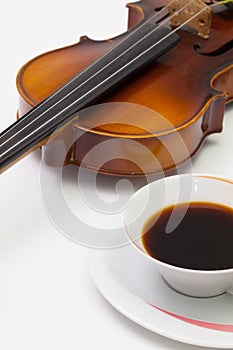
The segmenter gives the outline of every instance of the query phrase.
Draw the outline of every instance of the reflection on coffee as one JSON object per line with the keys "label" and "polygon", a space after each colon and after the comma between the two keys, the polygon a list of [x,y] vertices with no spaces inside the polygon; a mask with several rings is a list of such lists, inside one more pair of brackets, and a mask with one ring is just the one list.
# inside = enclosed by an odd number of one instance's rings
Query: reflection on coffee
{"label": "reflection on coffee", "polygon": [[166,226],[173,210],[174,206],[170,206],[164,209],[160,215],[155,214],[148,220],[144,226],[142,234],[142,241],[145,248],[149,255],[163,262],[180,267],[198,270],[216,270],[233,268],[233,209],[229,207],[223,206],[218,204],[201,202],[193,202],[189,204],[186,203],[175,206],[175,214],[179,217],[188,205],[188,209],[181,223],[170,233],[166,233]]}

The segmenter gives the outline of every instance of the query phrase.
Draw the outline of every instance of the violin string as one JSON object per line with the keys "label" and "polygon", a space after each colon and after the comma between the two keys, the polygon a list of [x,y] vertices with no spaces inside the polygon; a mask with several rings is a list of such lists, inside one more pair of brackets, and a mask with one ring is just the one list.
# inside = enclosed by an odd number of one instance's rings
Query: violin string
{"label": "violin string", "polygon": [[233,0],[223,0],[221,1],[222,0],[218,1],[218,5],[222,5],[226,4],[231,3],[233,2]]}
{"label": "violin string", "polygon": [[[124,54],[130,50],[143,40],[144,40],[150,35],[158,30],[165,24],[169,23],[172,18],[182,11],[188,6],[192,4],[196,0],[192,0],[174,14],[167,19],[163,20],[160,24],[151,31],[144,36],[138,41],[131,46],[125,51],[119,55],[89,78],[66,95],[56,103],[55,103],[38,116],[30,123],[29,123],[19,130],[5,141],[1,144],[2,146],[16,136],[34,122],[57,105],[59,103],[65,99],[77,89],[78,89],[85,84],[91,79],[117,60]],[[147,24],[154,19],[159,16],[159,15],[164,9],[168,9],[168,6],[177,0],[173,0],[154,15],[146,20],[145,22],[134,31],[130,32],[126,39],[125,39],[119,43],[120,45],[125,40],[129,40],[132,35],[134,34]],[[19,119],[19,121],[15,124],[12,127],[9,131],[4,132],[0,134],[0,138],[6,136],[7,132],[12,132],[13,128],[20,125],[20,122],[23,122],[23,119]],[[51,99],[55,97],[57,93],[59,93],[60,89],[54,93],[50,96],[43,102],[47,102]],[[76,76],[65,84],[62,88],[68,87],[76,78]],[[108,52],[112,51],[117,48],[117,45]],[[80,77],[80,74],[84,74],[85,70],[78,74]],[[32,109],[31,113],[29,111],[28,117],[34,111]],[[94,65],[97,61],[92,64]]]}
{"label": "violin string", "polygon": [[[190,21],[196,17],[200,14],[206,9],[204,8],[197,13],[189,19],[187,20],[181,25],[176,28],[171,32],[169,34],[162,38],[153,45],[149,47],[146,51],[143,52],[125,65],[116,71],[106,79],[102,81],[92,89],[73,102],[55,115],[37,128],[36,131],[37,131],[44,127],[50,122],[55,119],[62,113],[64,112],[73,105],[78,102],[107,81],[108,80],[130,64],[132,64],[135,60],[139,58],[147,52],[149,51],[160,43],[165,40],[174,33],[176,32],[184,26]],[[2,156],[9,151],[20,144],[33,135],[33,131],[32,133],[27,135],[3,153]],[[33,124],[33,123],[36,119],[40,118],[40,116],[33,121],[28,125]],[[212,7],[219,4],[213,4]]]}
{"label": "violin string", "polygon": [[[128,48],[125,52],[118,56],[107,65],[108,66],[123,55],[124,54],[130,50],[140,42],[157,30],[162,26],[167,23],[175,16],[180,12],[184,10],[184,9],[192,4],[195,0],[192,0],[184,6],[173,14],[172,16],[167,19],[163,20],[157,27],[155,27],[153,31],[148,33],[138,41]],[[36,118],[31,122],[14,134],[3,143],[1,144],[3,145],[18,134],[28,126],[38,119],[42,116],[75,91],[76,89],[74,89],[60,100],[58,102],[51,106],[44,112]],[[154,15],[144,22],[138,29],[139,30],[140,29],[153,19],[155,19],[159,14],[161,12],[168,8],[169,4],[170,5],[177,0],[173,0]],[[232,2],[233,2],[233,0],[223,0],[213,4],[212,2],[211,6],[218,5],[226,4]],[[93,78],[95,75],[99,74],[102,70],[106,68],[106,66],[105,66],[88,79],[76,88],[78,89],[89,80]],[[49,97],[46,100],[46,102],[50,99],[54,97],[60,90],[58,90]],[[67,86],[75,80],[77,76],[76,76],[68,82],[63,87],[63,88]],[[18,123],[11,128],[10,131],[12,131],[14,126],[15,127],[20,124],[21,119],[19,119]],[[134,31],[129,34],[125,40],[128,40],[129,36],[135,33],[135,31]],[[0,134],[0,139],[2,138],[1,137],[6,135],[4,132]],[[164,39],[168,38],[165,35]],[[194,18],[192,18],[188,20],[190,21]],[[117,47],[115,47],[111,50],[113,50]],[[80,74],[85,72],[84,71],[80,73]],[[121,40],[121,42],[119,44],[123,42]],[[200,13],[196,14],[199,15]]]}
{"label": "violin string", "polygon": [[[37,131],[44,127],[50,122],[57,118],[60,114],[64,112],[73,105],[78,102],[89,94],[103,84],[110,78],[117,74],[118,73],[123,69],[134,62],[136,60],[159,44],[165,40],[170,36],[175,33],[189,22],[195,18],[200,14],[205,11],[205,7],[198,12],[179,26],[173,30],[171,32],[144,51],[139,55],[122,67],[116,71],[110,76],[104,80],[102,81],[92,89],[87,92],[87,93],[83,95],[73,102],[68,106],[67,106],[61,111],[60,111],[55,115],[37,128],[36,131]],[[34,131],[33,133],[28,134],[22,139],[6,150],[1,156],[5,155],[5,153],[9,152],[9,151],[18,146],[33,135]],[[217,2],[216,4],[212,4],[211,7],[218,5]],[[36,119],[35,119],[28,125],[33,124],[33,123]],[[39,115],[37,119],[40,118],[40,116]],[[190,2],[195,1],[193,0]]]}
{"label": "violin string", "polygon": [[[141,29],[142,28],[151,21],[157,17],[159,17],[159,14],[163,11],[168,8],[168,4],[164,7],[154,15],[153,16],[148,18],[142,25],[134,30],[129,32],[129,35],[118,44],[110,50],[109,49],[108,53],[113,50],[117,48],[117,46],[123,42],[125,40],[129,40],[131,36]],[[48,101],[56,96],[60,91],[62,89],[70,85],[77,77],[78,76],[76,75],[64,85],[50,96],[43,102],[48,102]],[[56,103],[51,106],[44,112],[36,118],[33,120],[35,121],[54,107],[59,103],[66,98],[72,93],[76,90],[74,89],[60,100]],[[0,140],[2,136],[6,136],[7,132],[12,132],[13,128],[17,126],[18,128],[19,124],[24,120],[21,117],[16,124],[12,125],[12,128],[8,131],[9,130],[3,131],[0,135]],[[105,66],[94,74],[94,75],[77,87],[78,88],[79,88],[89,80],[102,71],[102,70],[107,67]],[[27,127],[26,125],[25,127],[21,129],[9,138],[3,143],[1,144],[3,145]],[[113,63],[116,60],[121,57],[121,56],[122,55],[118,56],[107,65],[109,65]],[[132,46],[131,46],[126,50],[128,51],[136,45],[139,43],[137,42]],[[157,31],[165,22],[165,21],[161,23],[160,24],[156,29]],[[145,39],[151,33],[147,33],[149,34],[142,38],[139,42]],[[85,70],[84,70],[78,74],[80,77],[80,75],[85,73]],[[32,112],[33,114],[33,109],[32,111],[28,113],[27,118]],[[170,4],[171,4],[177,0],[173,0]],[[98,60],[91,64],[94,65]],[[191,0],[190,3],[191,3],[195,0]],[[91,66],[87,67],[88,68]]]}

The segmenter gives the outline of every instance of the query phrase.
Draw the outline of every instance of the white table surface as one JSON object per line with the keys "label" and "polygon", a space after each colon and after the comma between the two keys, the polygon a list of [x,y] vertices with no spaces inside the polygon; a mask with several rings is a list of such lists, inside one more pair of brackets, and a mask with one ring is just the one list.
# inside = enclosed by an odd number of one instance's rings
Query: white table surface
{"label": "white table surface", "polygon": [[[119,349],[180,349],[185,350],[198,349],[197,347],[175,342],[152,333],[133,323],[111,307],[97,291],[89,275],[87,262],[89,249],[72,242],[59,233],[46,214],[41,200],[39,176],[40,158],[37,150],[1,175],[0,190],[1,227],[0,232],[0,348],[6,350],[57,349]],[[0,104],[1,115],[0,128],[4,129],[14,120],[17,107],[17,92],[15,86],[15,76],[20,67],[31,58],[41,53],[76,42],[80,36],[85,34],[92,38],[103,39],[116,35],[126,29],[127,12],[124,0],[55,1],[55,0],[35,2],[27,0],[2,2],[0,8],[1,57]],[[233,178],[232,150],[233,146],[233,109],[229,106],[225,114],[224,133],[210,136],[193,162],[194,172],[211,173]],[[102,190],[110,197],[114,193],[115,180],[102,176],[100,181]],[[139,188],[142,184],[138,179],[135,183]],[[88,177],[86,183],[88,189]]]}

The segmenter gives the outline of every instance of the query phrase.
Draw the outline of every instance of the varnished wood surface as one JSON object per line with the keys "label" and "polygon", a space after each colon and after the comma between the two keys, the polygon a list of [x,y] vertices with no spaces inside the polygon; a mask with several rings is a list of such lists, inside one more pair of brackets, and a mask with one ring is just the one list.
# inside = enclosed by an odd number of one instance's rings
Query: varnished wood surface
{"label": "varnished wood surface", "polygon": [[[179,343],[153,333],[133,323],[111,307],[99,293],[90,279],[87,260],[91,250],[78,245],[65,238],[51,222],[41,199],[40,166],[40,153],[38,149],[13,166],[0,176],[1,210],[1,312],[0,316],[1,328],[1,349],[8,350],[65,350],[89,349],[114,350],[125,349],[126,345],[132,350],[204,350],[191,345]],[[17,97],[15,87],[15,75],[22,64],[41,52],[77,41],[79,36],[88,32],[88,36],[102,39],[124,30],[125,26],[124,14],[128,14],[124,7],[125,0],[97,0],[75,2],[71,0],[60,2],[54,0],[38,2],[27,1],[1,2],[1,60],[3,69],[1,77],[1,115],[0,124],[2,130],[14,120],[17,106]],[[224,128],[222,133],[213,135],[207,139],[201,150],[193,160],[193,171],[199,173],[209,173],[233,179],[232,151],[233,147],[233,106],[229,103],[224,119]],[[73,166],[63,169],[63,187],[68,204],[79,218],[97,228],[101,222],[111,232],[113,217],[109,217],[108,224],[102,217],[102,202],[90,201],[100,212],[98,216],[85,208],[79,192],[80,186],[85,198],[94,192],[94,186],[91,185],[92,173],[84,170],[83,182],[78,184],[78,175],[82,170]],[[124,205],[130,198],[133,192],[147,182],[139,178],[129,179],[132,186],[123,185],[125,180],[99,175],[96,182],[98,198],[106,199],[108,209],[110,204],[117,205],[119,192]],[[48,176],[46,184],[48,191],[52,183],[51,196],[59,191],[56,169],[48,169]],[[85,9],[92,9],[94,21],[90,22]],[[58,208],[56,198],[54,198],[54,208]],[[82,229],[77,225],[77,232]],[[30,23],[30,34],[27,30]],[[182,171],[187,171],[185,166]]]}
{"label": "varnished wood surface", "polygon": [[[233,16],[231,11],[222,11],[213,15],[213,23],[209,40],[201,39],[189,31],[181,30],[177,33],[182,37],[180,44],[151,64],[141,72],[120,86],[98,103],[109,103],[109,109],[104,112],[98,107],[88,115],[80,119],[76,126],[78,134],[80,129],[88,131],[72,146],[74,158],[65,161],[81,164],[85,156],[94,146],[99,145],[110,138],[117,139],[112,144],[113,149],[108,149],[109,154],[114,154],[117,147],[123,148],[122,156],[126,158],[130,152],[137,153],[137,148],[132,142],[132,150],[129,143],[120,144],[121,139],[135,140],[152,152],[165,171],[171,170],[177,165],[185,161],[187,157],[187,151],[182,151],[181,143],[184,142],[191,156],[197,151],[203,140],[208,134],[221,131],[224,108],[224,104],[233,98],[233,59],[232,49],[220,55],[208,56],[200,54],[193,49],[197,43],[200,47],[200,52],[205,53],[213,52],[233,38]],[[17,84],[20,96],[19,115],[23,114],[32,107],[44,99],[110,49],[127,35],[126,33],[115,39],[97,42],[84,37],[80,42],[74,45],[44,54],[27,63],[18,73]],[[129,5],[129,27],[135,25],[146,19],[155,12],[155,8],[164,5],[165,1],[142,0],[140,3]],[[113,159],[101,167],[102,172],[121,175],[139,174],[143,173],[137,165],[122,159]],[[94,157],[95,161],[83,162],[84,166],[96,169],[104,162],[101,154],[96,153]],[[125,110],[113,113],[111,103],[125,102]],[[132,118],[132,104],[146,107],[143,115],[135,112]],[[173,157],[167,149],[180,148],[180,156],[176,156],[175,165]],[[154,169],[154,164],[146,164],[144,171],[148,173],[154,173],[161,169]]]}

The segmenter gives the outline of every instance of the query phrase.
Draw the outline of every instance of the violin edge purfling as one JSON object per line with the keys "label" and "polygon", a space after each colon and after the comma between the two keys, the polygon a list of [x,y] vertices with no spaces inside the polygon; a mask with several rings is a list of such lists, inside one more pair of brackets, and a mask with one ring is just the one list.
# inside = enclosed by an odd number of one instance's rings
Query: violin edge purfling
{"label": "violin edge purfling", "polygon": [[[143,124],[141,129],[149,130],[147,135],[133,126],[131,132],[125,126],[133,120],[119,118],[117,127],[108,117],[104,118],[97,113],[94,118],[88,117],[86,121],[76,122],[73,128],[78,134],[80,129],[88,131],[79,140],[70,147],[70,140],[64,139],[64,144],[68,145],[65,163],[72,163],[112,175],[131,176],[158,173],[162,169],[155,169],[153,164],[146,164],[143,171],[136,164],[132,164],[126,159],[114,159],[101,166],[102,162],[101,154],[97,154],[94,161],[84,161],[85,155],[95,147],[111,138],[117,141],[113,143],[112,155],[117,148],[123,148],[126,156],[131,152],[135,155],[138,150],[132,145],[130,149],[130,142],[126,145],[123,140],[135,141],[142,145],[157,158],[164,172],[169,172],[187,160],[187,149],[189,157],[196,153],[206,136],[211,133],[221,131],[225,103],[233,97],[233,90],[227,95],[222,88],[226,76],[229,87],[233,79],[233,63],[227,58],[231,56],[227,52],[220,58],[215,58],[209,67],[207,58],[195,53],[192,46],[194,41],[199,41],[205,47],[212,48],[210,43],[215,37],[220,38],[220,32],[218,28],[211,28],[210,39],[205,40],[196,36],[192,33],[183,29],[177,32],[181,39],[180,43],[175,42],[175,46],[151,63],[141,72],[127,80],[125,84],[125,92],[118,88],[112,91],[105,97],[97,101],[101,103],[115,103],[122,102],[143,105],[154,113],[162,116],[174,124],[174,130],[158,130],[156,123]],[[39,103],[92,63],[94,59],[100,57],[109,50],[132,31],[128,32],[114,39],[101,42],[96,42],[83,37],[80,43],[39,56],[28,63],[20,70],[17,80],[21,103],[19,109],[20,117],[33,106]],[[165,4],[165,1],[157,1],[145,0],[138,3],[129,4],[129,27],[138,26],[150,18],[155,12],[154,3],[158,7]],[[45,91],[39,91],[38,87],[28,84],[29,77],[34,71],[42,68],[50,59],[53,63],[53,69],[45,76],[41,77]],[[56,71],[64,70],[65,60],[70,55],[74,57],[70,70],[64,72],[64,76],[60,81],[56,81]],[[177,148],[176,133],[186,147],[185,151],[180,150],[180,155],[175,155],[175,159],[165,150]],[[187,59],[192,60],[194,57],[197,62],[187,78],[184,74],[184,70],[188,70]],[[78,63],[87,52],[93,53],[85,67]],[[177,65],[177,71],[183,71],[179,80],[175,71]],[[218,27],[220,19],[215,20],[219,15],[212,15]],[[200,69],[203,71],[194,78],[193,74]],[[92,124],[97,122],[100,127],[92,129]],[[149,95],[149,99],[145,103],[143,94]],[[170,118],[172,109],[174,114],[172,122]],[[183,60],[182,64],[177,63],[178,58]],[[53,159],[50,160],[51,165],[59,165],[54,163]],[[140,116],[137,116],[137,126],[140,121]],[[156,83],[151,84],[149,77]],[[198,90],[201,98],[196,97]],[[140,96],[140,85],[143,92]],[[160,105],[156,105],[155,101],[159,101]],[[186,114],[186,120],[181,120]],[[186,47],[189,42],[191,47]],[[224,10],[226,14],[230,10]],[[222,65],[222,57],[225,61]],[[150,88],[146,89],[146,83]],[[47,140],[47,134],[43,141]],[[174,55],[175,61],[171,60]],[[190,103],[189,108],[185,105]],[[215,70],[211,71],[213,65]],[[42,139],[40,144],[44,144]],[[36,143],[33,148],[37,147]]]}

